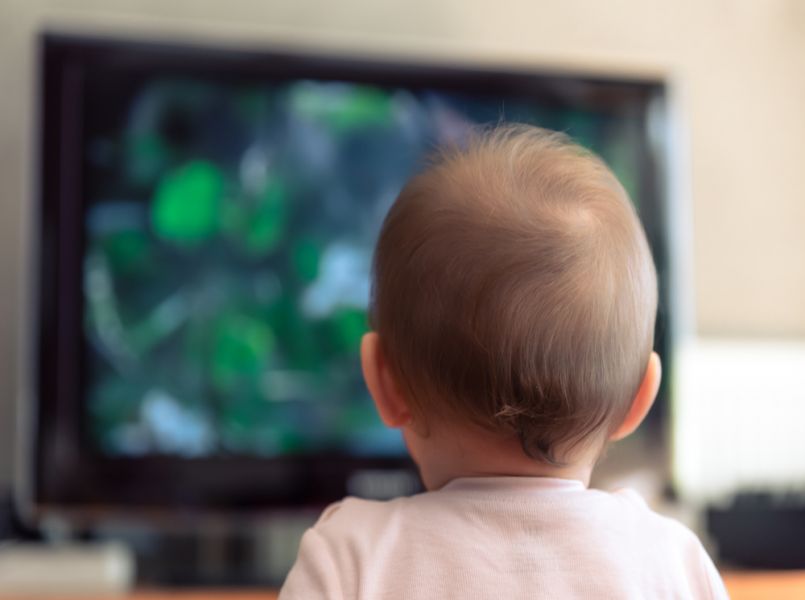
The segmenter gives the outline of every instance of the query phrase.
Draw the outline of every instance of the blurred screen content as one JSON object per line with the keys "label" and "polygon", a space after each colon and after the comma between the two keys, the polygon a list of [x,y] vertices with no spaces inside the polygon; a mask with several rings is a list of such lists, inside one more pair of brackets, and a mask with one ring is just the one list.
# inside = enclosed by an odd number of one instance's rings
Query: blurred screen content
{"label": "blurred screen content", "polygon": [[532,99],[386,87],[345,82],[304,80],[269,82],[231,81],[172,75],[122,76],[106,70],[88,77],[85,116],[85,253],[83,262],[86,424],[91,445],[105,456],[171,455],[190,458],[233,454],[269,457],[334,451],[357,455],[399,455],[405,451],[400,434],[381,425],[362,381],[358,357],[360,338],[366,330],[372,249],[385,213],[407,179],[438,144],[460,141],[474,123],[522,121],[562,130],[603,155],[636,201],[638,127],[628,114],[597,113],[538,105]]}

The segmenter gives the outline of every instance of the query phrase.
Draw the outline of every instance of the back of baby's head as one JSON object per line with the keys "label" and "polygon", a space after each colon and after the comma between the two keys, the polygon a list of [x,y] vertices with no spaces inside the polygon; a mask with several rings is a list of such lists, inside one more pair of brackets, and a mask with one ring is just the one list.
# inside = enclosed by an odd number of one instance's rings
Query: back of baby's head
{"label": "back of baby's head", "polygon": [[652,347],[657,300],[656,275],[646,237],[624,189],[600,159],[557,133],[519,124],[475,132],[465,144],[441,151],[426,170],[409,181],[386,217],[375,253],[371,319],[391,369],[416,419],[428,424],[434,419],[476,424],[491,431],[517,435],[526,453],[539,460],[560,464],[576,449],[606,437],[622,422],[642,380]]}

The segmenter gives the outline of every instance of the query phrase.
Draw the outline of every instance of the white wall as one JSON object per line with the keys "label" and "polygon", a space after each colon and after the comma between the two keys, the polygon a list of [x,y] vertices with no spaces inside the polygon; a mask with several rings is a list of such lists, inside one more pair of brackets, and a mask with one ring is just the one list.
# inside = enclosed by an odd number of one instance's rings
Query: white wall
{"label": "white wall", "polygon": [[34,33],[45,25],[77,27],[94,32],[118,31],[251,45],[295,44],[355,52],[441,56],[449,59],[638,74],[665,74],[675,80],[688,130],[693,227],[693,273],[688,285],[695,286],[696,327],[702,334],[805,335],[805,199],[801,182],[805,151],[805,3],[799,0],[558,0],[541,2],[532,0],[391,0],[384,2],[364,0],[174,0],[0,0],[0,325],[0,482],[9,479],[8,440],[12,433],[11,404],[17,384],[20,296],[27,275],[21,267],[30,189]]}

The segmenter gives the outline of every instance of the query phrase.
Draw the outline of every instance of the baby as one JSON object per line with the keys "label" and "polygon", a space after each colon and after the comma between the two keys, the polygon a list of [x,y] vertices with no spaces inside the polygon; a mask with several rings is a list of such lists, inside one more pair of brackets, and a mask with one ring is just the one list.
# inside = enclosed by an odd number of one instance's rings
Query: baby
{"label": "baby", "polygon": [[523,125],[510,125],[475,134],[464,147],[445,150],[427,170],[409,181],[386,217],[376,249],[370,332],[363,338],[361,354],[364,377],[382,420],[389,427],[400,428],[428,492],[384,502],[348,498],[329,507],[303,537],[298,558],[280,594],[280,599],[418,599],[727,598],[719,575],[696,536],[679,524],[653,513],[633,491],[609,493],[588,489],[591,471],[607,443],[630,435],[639,425],[655,400],[661,376],[660,359],[652,352],[658,282],[645,235],[625,191],[601,160],[557,133]]}

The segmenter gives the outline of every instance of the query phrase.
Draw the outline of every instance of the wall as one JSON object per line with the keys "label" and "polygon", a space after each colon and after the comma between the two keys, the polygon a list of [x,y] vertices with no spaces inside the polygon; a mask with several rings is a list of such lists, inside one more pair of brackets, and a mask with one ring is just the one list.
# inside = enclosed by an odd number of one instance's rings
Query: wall
{"label": "wall", "polygon": [[33,114],[34,33],[45,25],[97,31],[139,32],[248,45],[289,44],[346,50],[447,57],[451,59],[610,72],[666,75],[674,80],[686,128],[685,145],[690,181],[682,180],[682,189],[692,191],[693,244],[691,250],[693,270],[682,291],[695,299],[695,329],[704,334],[805,336],[805,202],[800,184],[805,144],[805,3],[795,0],[614,0],[606,3],[590,0],[488,2],[484,0],[390,0],[386,2],[301,0],[269,2],[258,0],[139,0],[0,0],[0,259],[0,483],[8,481],[11,468],[12,404],[17,388],[20,359],[17,347],[23,335],[21,290],[28,280],[23,264],[31,196],[31,138]]}

